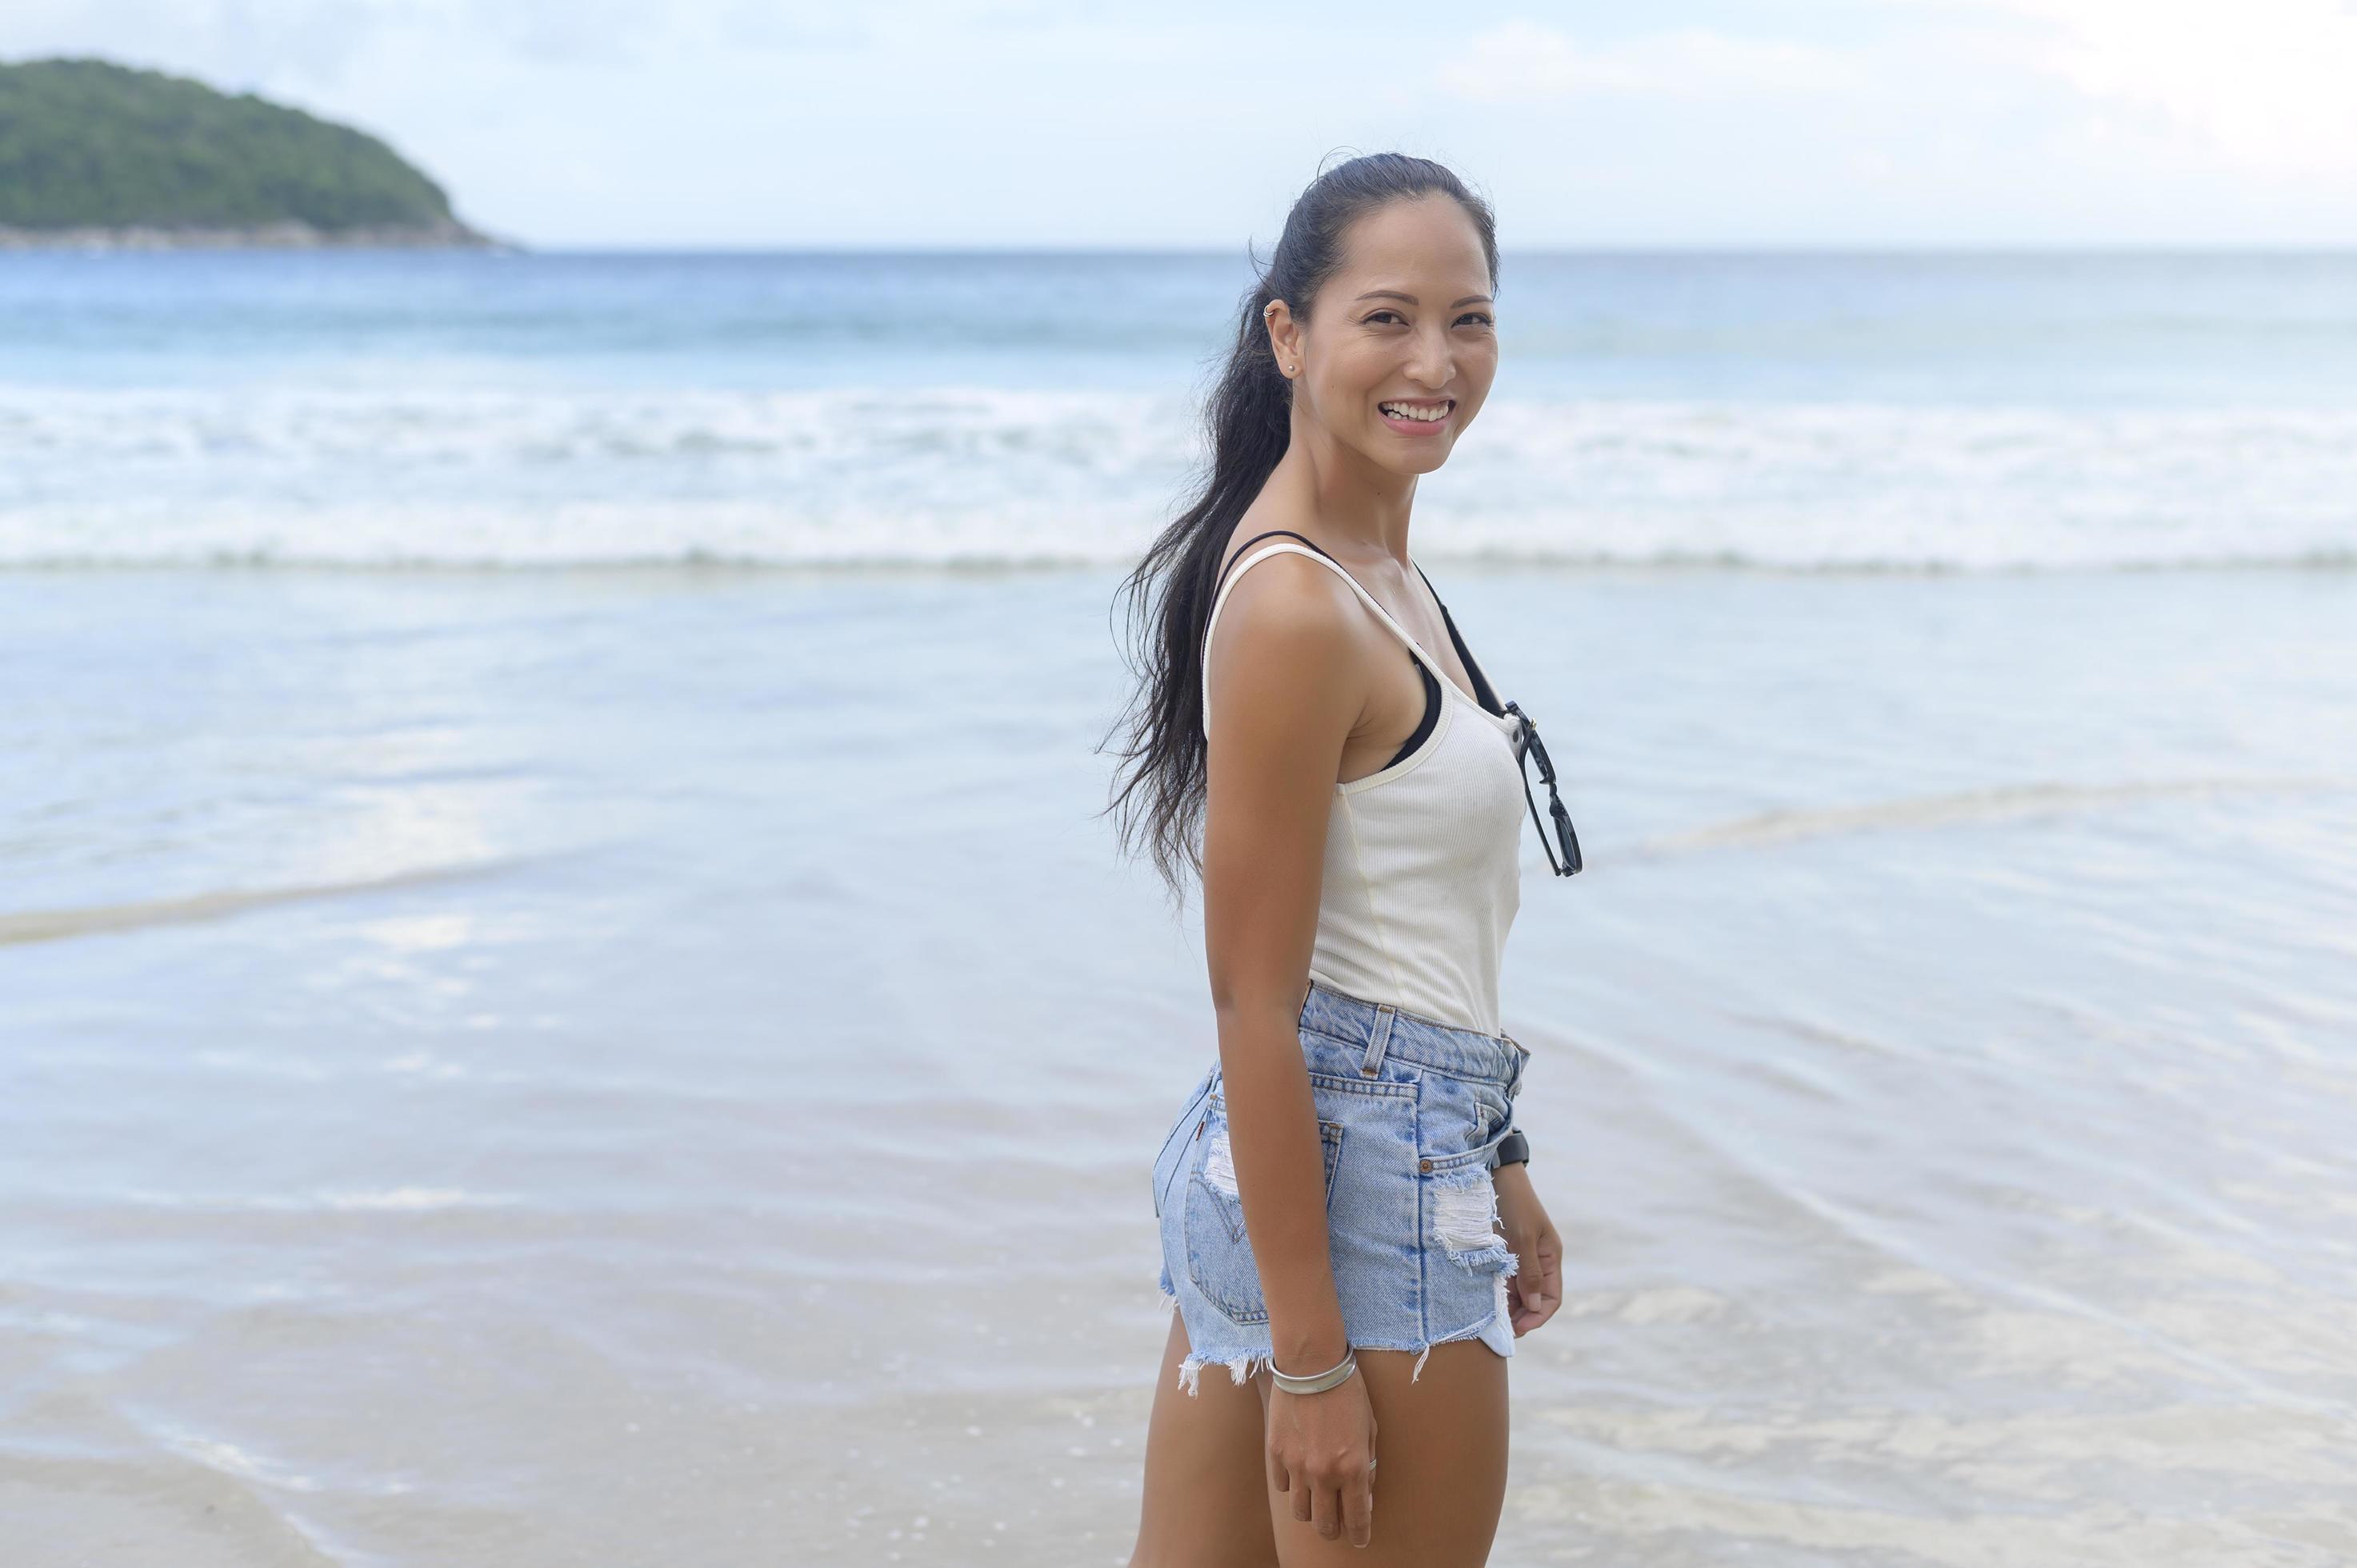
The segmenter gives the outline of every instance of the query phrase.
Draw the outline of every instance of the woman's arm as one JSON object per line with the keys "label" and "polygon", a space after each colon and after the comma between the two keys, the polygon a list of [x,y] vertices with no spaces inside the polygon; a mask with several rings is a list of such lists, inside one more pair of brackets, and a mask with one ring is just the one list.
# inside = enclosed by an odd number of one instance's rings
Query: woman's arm
{"label": "woman's arm", "polygon": [[1358,607],[1347,586],[1318,563],[1283,554],[1259,564],[1230,590],[1208,663],[1211,718],[1204,837],[1204,907],[1207,955],[1238,1190],[1269,1314],[1275,1364],[1289,1374],[1315,1373],[1340,1361],[1347,1347],[1329,1254],[1322,1147],[1297,1029],[1315,935],[1327,829],[1341,750],[1364,712],[1363,667],[1348,618]]}

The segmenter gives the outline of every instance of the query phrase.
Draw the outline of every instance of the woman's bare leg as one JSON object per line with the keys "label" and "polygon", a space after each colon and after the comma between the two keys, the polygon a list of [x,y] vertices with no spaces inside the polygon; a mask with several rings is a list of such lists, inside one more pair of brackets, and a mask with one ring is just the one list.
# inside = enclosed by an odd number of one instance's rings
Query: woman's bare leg
{"label": "woman's bare leg", "polygon": [[[1487,1562],[1501,1511],[1507,1469],[1509,1428],[1507,1361],[1477,1339],[1435,1345],[1414,1380],[1415,1355],[1409,1352],[1359,1349],[1355,1376],[1365,1379],[1377,1429],[1372,1538],[1367,1549],[1353,1547],[1346,1527],[1329,1541],[1311,1523],[1295,1519],[1293,1496],[1262,1478],[1280,1568],[1479,1568]],[[1272,1385],[1265,1374],[1254,1378],[1264,1408]]]}
{"label": "woman's bare leg", "polygon": [[1190,1348],[1179,1316],[1174,1309],[1146,1439],[1140,1530],[1130,1568],[1279,1568],[1266,1505],[1265,1402],[1253,1387],[1234,1385],[1225,1366],[1203,1367],[1194,1397],[1177,1385],[1178,1368]]}

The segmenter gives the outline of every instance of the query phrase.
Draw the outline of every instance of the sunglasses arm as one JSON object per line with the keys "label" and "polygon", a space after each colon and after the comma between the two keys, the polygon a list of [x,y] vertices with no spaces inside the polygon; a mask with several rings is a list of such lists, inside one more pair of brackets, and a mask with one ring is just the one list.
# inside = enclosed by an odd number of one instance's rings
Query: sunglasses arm
{"label": "sunglasses arm", "polygon": [[1522,770],[1523,785],[1530,815],[1554,875],[1566,876],[1577,874],[1584,864],[1567,811],[1559,799],[1555,772],[1543,746],[1536,741],[1536,724],[1513,703],[1505,704],[1522,725],[1521,740],[1517,746],[1518,760],[1527,754],[1536,760],[1550,797],[1549,813],[1556,826],[1558,838],[1570,860],[1567,865],[1558,860],[1548,838],[1545,822],[1541,819],[1530,784],[1527,770]]}

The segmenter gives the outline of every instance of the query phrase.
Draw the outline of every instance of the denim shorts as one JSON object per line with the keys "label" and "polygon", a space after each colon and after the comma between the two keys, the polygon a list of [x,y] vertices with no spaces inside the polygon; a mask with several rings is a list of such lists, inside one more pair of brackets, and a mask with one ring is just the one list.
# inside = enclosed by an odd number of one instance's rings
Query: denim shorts
{"label": "denim shorts", "polygon": [[[1519,1263],[1496,1229],[1496,1197],[1490,1164],[1497,1143],[1510,1129],[1529,1052],[1511,1038],[1458,1027],[1311,982],[1297,1023],[1324,1156],[1330,1260],[1350,1347],[1417,1351],[1414,1378],[1433,1344],[1478,1337],[1501,1358],[1514,1354],[1506,1282]],[[1156,1160],[1152,1179],[1163,1254],[1159,1291],[1178,1311],[1190,1345],[1178,1380],[1192,1395],[1205,1363],[1222,1362],[1239,1385],[1272,1359],[1271,1328],[1231,1157],[1222,1069],[1216,1062],[1192,1088]]]}

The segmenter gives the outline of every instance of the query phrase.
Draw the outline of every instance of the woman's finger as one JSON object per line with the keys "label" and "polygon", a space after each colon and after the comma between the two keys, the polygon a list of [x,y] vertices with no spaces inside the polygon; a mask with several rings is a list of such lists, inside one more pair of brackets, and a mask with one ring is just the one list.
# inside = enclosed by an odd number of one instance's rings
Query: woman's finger
{"label": "woman's finger", "polygon": [[1512,1282],[1515,1286],[1520,1307],[1516,1323],[1517,1333],[1525,1333],[1544,1322],[1552,1311],[1552,1302],[1559,1300],[1560,1291],[1559,1283],[1551,1290],[1545,1283],[1546,1273],[1544,1260],[1541,1258],[1526,1272],[1518,1273]]}
{"label": "woman's finger", "polygon": [[1365,1547],[1371,1543],[1372,1529],[1373,1464],[1372,1460],[1364,1476],[1343,1491],[1343,1520],[1345,1531],[1353,1547]]}
{"label": "woman's finger", "polygon": [[1510,1325],[1517,1337],[1533,1326],[1528,1315],[1535,1308],[1533,1297],[1536,1281],[1542,1273],[1542,1264],[1537,1240],[1534,1234],[1523,1233],[1510,1240],[1510,1250],[1517,1259],[1517,1268],[1508,1282],[1512,1291]]}
{"label": "woman's finger", "polygon": [[1341,1527],[1341,1501],[1340,1490],[1333,1487],[1323,1487],[1316,1489],[1313,1527],[1320,1536],[1331,1540],[1338,1536]]}

